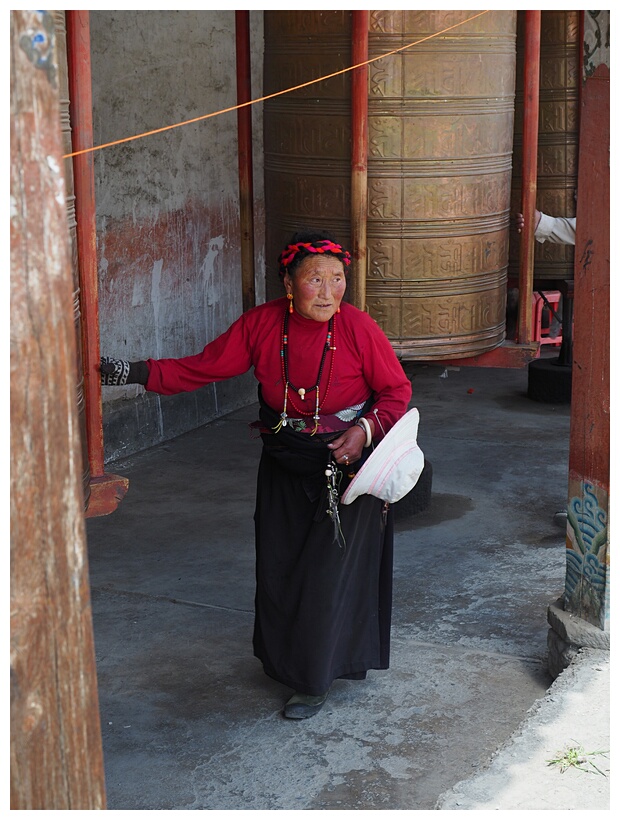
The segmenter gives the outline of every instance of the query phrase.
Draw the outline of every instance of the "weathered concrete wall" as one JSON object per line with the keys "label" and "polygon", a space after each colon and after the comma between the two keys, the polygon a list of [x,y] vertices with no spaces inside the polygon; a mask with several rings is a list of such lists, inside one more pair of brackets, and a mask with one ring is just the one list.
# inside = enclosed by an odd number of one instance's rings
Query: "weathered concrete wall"
{"label": "weathered concrete wall", "polygon": [[[99,150],[95,155],[101,354],[132,360],[191,355],[225,330],[242,312],[237,136],[237,115],[235,111]],[[94,137],[96,146],[190,120],[236,104],[235,11],[92,11],[91,19]],[[107,460],[135,452],[187,431],[256,399],[255,381],[250,373],[223,384],[211,385],[193,393],[161,398],[138,387],[104,388],[103,401],[105,454]],[[264,301],[264,238],[262,150],[262,104],[253,106],[257,302]],[[262,12],[251,12],[252,98],[262,95]]]}

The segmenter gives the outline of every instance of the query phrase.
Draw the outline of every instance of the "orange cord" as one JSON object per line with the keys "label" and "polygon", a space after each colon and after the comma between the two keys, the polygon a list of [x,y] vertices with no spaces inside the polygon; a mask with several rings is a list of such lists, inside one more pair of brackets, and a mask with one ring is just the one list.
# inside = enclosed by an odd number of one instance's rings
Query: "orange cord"
{"label": "orange cord", "polygon": [[276,97],[340,75],[393,55],[397,53],[439,36],[457,27],[465,24],[487,13],[490,10],[484,10],[467,19],[446,28],[438,32],[379,56],[338,71],[281,91],[201,116],[129,137],[63,155],[63,159],[85,154],[152,135],[197,122],[226,113]]}

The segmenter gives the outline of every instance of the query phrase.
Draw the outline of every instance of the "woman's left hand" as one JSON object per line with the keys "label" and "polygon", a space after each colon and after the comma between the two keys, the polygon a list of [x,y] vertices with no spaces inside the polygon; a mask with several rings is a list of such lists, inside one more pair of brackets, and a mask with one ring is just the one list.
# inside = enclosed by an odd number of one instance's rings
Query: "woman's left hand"
{"label": "woman's left hand", "polygon": [[361,456],[366,440],[366,435],[359,425],[353,425],[334,441],[327,445],[332,451],[336,462],[346,466],[358,461]]}

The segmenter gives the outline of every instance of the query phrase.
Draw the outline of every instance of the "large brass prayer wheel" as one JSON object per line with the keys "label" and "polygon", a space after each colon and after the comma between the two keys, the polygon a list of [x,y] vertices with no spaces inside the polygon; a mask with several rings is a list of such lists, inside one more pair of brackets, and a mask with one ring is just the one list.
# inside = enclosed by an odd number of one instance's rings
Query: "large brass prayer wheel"
{"label": "large brass prayer wheel", "polygon": [[[537,165],[537,208],[552,216],[576,216],[576,200],[579,117],[579,56],[580,50],[579,11],[542,11],[541,16],[540,74],[539,105],[539,131]],[[554,279],[573,279],[574,250],[572,246],[535,242],[534,272],[535,286],[552,287]],[[523,49],[524,12],[518,12],[517,71],[512,200],[513,213],[521,210],[521,180],[523,137]],[[518,237],[513,235],[511,240],[509,274],[512,279],[518,280],[520,247]]]}
{"label": "large brass prayer wheel", "polygon": [[367,307],[403,359],[461,358],[479,354],[501,345],[505,337],[505,318],[515,77],[516,12],[491,11],[455,28],[451,27],[476,14],[468,11],[371,11],[370,59],[410,43],[418,44],[369,65],[369,151],[368,174],[369,203],[367,229],[369,264],[366,287]]}
{"label": "large brass prayer wheel", "polygon": [[[369,58],[374,59],[407,45],[407,49],[369,64],[369,122],[366,305],[403,359],[460,358],[479,354],[500,345],[505,336],[505,311],[515,78],[516,11],[488,11],[453,29],[477,11],[370,11]],[[280,295],[275,264],[279,250],[295,228],[311,225],[330,228],[343,243],[350,240],[350,155],[351,111],[349,74],[344,74],[265,102],[265,186],[267,225],[268,296]],[[351,12],[266,12],[265,17],[265,95],[350,66]]]}

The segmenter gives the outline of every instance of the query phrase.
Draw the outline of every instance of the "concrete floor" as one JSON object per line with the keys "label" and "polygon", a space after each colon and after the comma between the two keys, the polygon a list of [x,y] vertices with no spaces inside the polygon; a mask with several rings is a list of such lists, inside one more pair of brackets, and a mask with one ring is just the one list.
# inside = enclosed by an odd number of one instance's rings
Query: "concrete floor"
{"label": "concrete floor", "polygon": [[553,683],[546,671],[547,607],[564,592],[565,536],[553,522],[553,513],[566,507],[570,406],[541,404],[527,399],[527,371],[407,364],[414,391],[412,403],[421,413],[418,441],[433,469],[432,498],[428,509],[411,516],[396,507],[392,664],[387,672],[371,672],[365,682],[337,681],[323,710],[309,721],[287,721],[280,712],[291,691],[266,677],[252,653],[253,593],[253,509],[260,442],[251,439],[248,424],[258,416],[254,405],[165,444],[107,466],[108,471],[130,477],[129,493],[114,514],[87,522],[100,703],[109,809],[142,810],[377,810],[434,809],[441,794],[487,766],[495,751],[511,737],[531,707]]}

